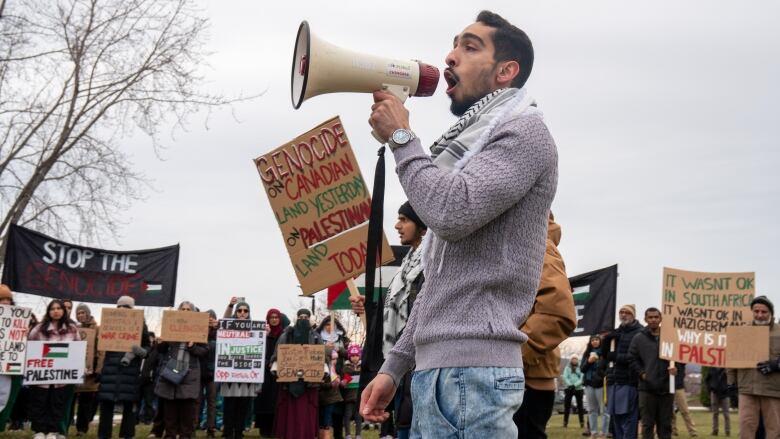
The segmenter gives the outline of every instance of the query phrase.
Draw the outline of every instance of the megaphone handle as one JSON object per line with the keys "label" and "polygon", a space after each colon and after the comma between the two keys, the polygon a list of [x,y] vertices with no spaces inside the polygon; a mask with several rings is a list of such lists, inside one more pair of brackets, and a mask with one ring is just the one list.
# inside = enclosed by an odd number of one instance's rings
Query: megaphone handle
{"label": "megaphone handle", "polygon": [[[403,104],[409,98],[409,87],[393,84],[383,84],[382,90],[390,93],[397,97]],[[372,130],[371,134],[380,144],[384,144],[388,142],[389,139],[383,139],[376,131]]]}

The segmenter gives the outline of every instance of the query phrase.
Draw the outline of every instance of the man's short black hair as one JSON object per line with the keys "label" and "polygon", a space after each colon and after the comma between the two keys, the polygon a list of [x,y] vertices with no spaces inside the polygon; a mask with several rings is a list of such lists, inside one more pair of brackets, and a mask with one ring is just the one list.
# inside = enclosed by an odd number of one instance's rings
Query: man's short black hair
{"label": "man's short black hair", "polygon": [[652,307],[650,307],[646,309],[644,314],[646,318],[649,312],[655,312],[659,314],[660,315],[662,314],[660,310],[658,308]]}
{"label": "man's short black hair", "polygon": [[510,23],[505,19],[499,15],[487,10],[483,10],[478,15],[476,21],[496,29],[492,36],[495,49],[494,59],[498,62],[512,60],[518,62],[520,69],[519,73],[512,82],[512,87],[519,88],[523,87],[530,75],[533,66],[534,56],[533,46],[529,38],[525,32]]}

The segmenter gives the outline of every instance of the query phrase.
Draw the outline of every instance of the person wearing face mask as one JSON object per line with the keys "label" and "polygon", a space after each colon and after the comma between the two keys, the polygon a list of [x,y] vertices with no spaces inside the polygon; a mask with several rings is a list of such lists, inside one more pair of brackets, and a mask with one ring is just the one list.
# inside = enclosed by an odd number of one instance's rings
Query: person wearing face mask
{"label": "person wearing face mask", "polygon": [[[280,384],[276,415],[274,422],[274,437],[285,439],[309,439],[318,436],[318,407],[319,385],[314,383],[308,384],[301,379],[297,382]],[[286,344],[323,344],[321,337],[312,327],[310,322],[311,312],[306,308],[298,310],[295,325],[284,330],[277,343],[276,350],[271,360],[271,372],[275,373],[277,369],[277,360],[279,346]],[[328,369],[328,363],[330,359],[326,358],[323,367],[323,375]]]}
{"label": "person wearing face mask", "polygon": [[[244,430],[252,399],[255,398],[261,389],[261,384],[257,383],[229,383],[221,383],[220,393],[223,397],[224,405],[224,437],[231,439],[238,439],[243,438]],[[251,320],[249,304],[244,301],[235,301],[235,312],[231,318],[242,320]]]}
{"label": "person wearing face mask", "polygon": [[755,369],[729,369],[727,373],[729,385],[737,385],[739,394],[739,413],[740,439],[754,439],[761,418],[768,438],[780,438],[780,326],[774,320],[774,306],[767,296],[756,296],[751,302],[750,306],[753,316],[753,326],[769,326],[769,358],[757,364]]}
{"label": "person wearing face mask", "polygon": [[605,336],[603,343],[606,354],[602,359],[600,367],[606,370],[607,381],[608,403],[607,411],[614,423],[615,439],[636,439],[638,430],[638,375],[631,369],[629,350],[633,338],[639,334],[644,327],[636,319],[635,305],[625,305],[619,308],[620,325],[614,330]]}
{"label": "person wearing face mask", "polygon": [[[55,384],[57,385],[39,385],[31,386],[28,404],[28,410],[32,423],[31,428],[34,433],[33,439],[57,439],[66,437],[60,430],[60,422],[68,413],[68,398],[72,393],[73,385]],[[64,303],[60,300],[54,299],[49,303],[42,321],[28,335],[28,341],[79,341],[80,337],[76,324],[66,316]]]}

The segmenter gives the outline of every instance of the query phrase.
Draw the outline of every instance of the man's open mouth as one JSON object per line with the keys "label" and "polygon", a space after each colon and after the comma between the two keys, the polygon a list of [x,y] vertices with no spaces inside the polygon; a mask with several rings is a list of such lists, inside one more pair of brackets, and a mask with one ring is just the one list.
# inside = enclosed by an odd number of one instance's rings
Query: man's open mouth
{"label": "man's open mouth", "polygon": [[444,70],[443,76],[448,85],[446,92],[449,95],[451,95],[454,89],[458,84],[459,80],[456,74],[449,68]]}

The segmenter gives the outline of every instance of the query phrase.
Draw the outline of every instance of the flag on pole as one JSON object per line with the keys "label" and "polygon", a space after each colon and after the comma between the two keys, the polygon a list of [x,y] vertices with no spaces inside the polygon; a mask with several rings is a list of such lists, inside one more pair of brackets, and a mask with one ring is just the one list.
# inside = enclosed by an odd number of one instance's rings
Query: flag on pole
{"label": "flag on pole", "polygon": [[569,279],[574,300],[577,317],[577,326],[570,336],[584,336],[599,333],[613,329],[616,309],[616,299],[618,270],[617,265],[604,268],[575,276]]}
{"label": "flag on pole", "polygon": [[[409,250],[409,246],[392,246],[394,256],[395,260],[389,264],[377,269],[376,279],[380,279],[381,272],[381,288],[375,288],[375,298],[384,297],[387,290],[393,277],[400,268],[401,263]],[[327,306],[329,310],[351,310],[351,305],[349,299],[350,294],[345,281],[343,281],[328,287]],[[361,295],[365,295],[365,273],[354,279],[354,281]]]}

